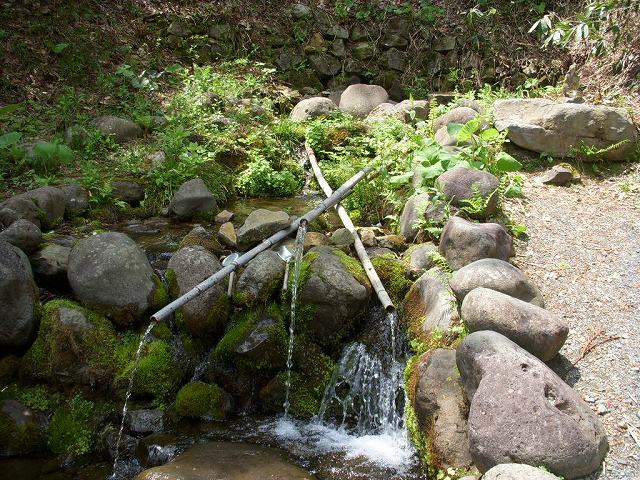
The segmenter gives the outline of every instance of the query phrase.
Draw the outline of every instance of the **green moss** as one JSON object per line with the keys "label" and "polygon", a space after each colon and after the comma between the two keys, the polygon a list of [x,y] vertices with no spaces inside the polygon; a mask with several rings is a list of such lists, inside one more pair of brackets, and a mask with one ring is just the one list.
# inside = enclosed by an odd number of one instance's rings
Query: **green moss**
{"label": "green moss", "polygon": [[208,384],[201,382],[192,382],[182,387],[176,397],[175,405],[177,413],[183,417],[194,418],[212,418],[217,420],[221,420],[225,418],[224,406],[225,402],[224,393],[221,388],[214,384]]}
{"label": "green moss", "polygon": [[40,452],[44,446],[44,439],[42,434],[35,423],[27,423],[23,425],[16,424],[11,417],[0,410],[0,451],[8,451],[16,455],[25,455]]}
{"label": "green moss", "polygon": [[173,269],[167,269],[165,273],[165,278],[169,287],[169,292],[170,296],[174,299],[178,298],[180,294],[176,275]]}
{"label": "green moss", "polygon": [[151,278],[154,285],[151,294],[149,302],[152,308],[159,309],[169,303],[169,293],[167,290],[167,288],[162,281],[159,276],[154,273]]}
{"label": "green moss", "polygon": [[165,322],[159,322],[152,328],[151,334],[156,338],[168,342],[172,340],[173,334],[168,326]]}
{"label": "green moss", "polygon": [[339,250],[335,250],[334,253],[340,260],[342,264],[353,277],[360,283],[370,289],[370,283],[364,269],[359,261],[343,252]]}
{"label": "green moss", "polygon": [[208,251],[216,255],[220,255],[223,251],[223,247],[218,241],[217,239],[212,236],[206,237],[194,232],[189,232],[181,241],[178,247],[179,249],[190,246],[200,246],[204,248]]}
{"label": "green moss", "polygon": [[95,409],[93,402],[83,399],[81,395],[77,395],[69,401],[67,405],[60,408],[53,415],[49,428],[48,446],[54,454],[70,454],[83,455],[91,452],[93,448],[95,438],[95,434],[93,422]]}
{"label": "green moss", "polygon": [[417,369],[421,355],[415,355],[408,360],[404,372],[404,380],[405,390],[407,394],[407,401],[405,405],[404,418],[409,436],[417,451],[423,465],[428,466],[431,464],[431,458],[428,437],[420,426],[417,416],[413,407],[415,400],[415,394],[418,378],[418,373]]}
{"label": "green moss", "polygon": [[403,262],[390,255],[383,255],[372,258],[372,263],[382,282],[394,302],[397,303],[401,302],[413,283],[406,277],[406,268]]}

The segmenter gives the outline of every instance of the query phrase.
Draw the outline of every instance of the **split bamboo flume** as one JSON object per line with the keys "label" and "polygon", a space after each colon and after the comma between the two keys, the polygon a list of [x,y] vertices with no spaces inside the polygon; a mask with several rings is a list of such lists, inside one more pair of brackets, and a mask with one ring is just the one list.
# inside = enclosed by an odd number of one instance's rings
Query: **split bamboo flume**
{"label": "split bamboo flume", "polygon": [[288,227],[263,240],[260,244],[239,257],[234,261],[197,285],[192,289],[151,316],[152,322],[158,322],[166,318],[182,306],[219,282],[239,267],[244,265],[254,258],[260,253],[279,243],[298,229],[301,222],[310,222],[315,219],[326,210],[338,204],[340,200],[350,194],[354,186],[368,175],[371,171],[371,167],[365,167],[348,180],[316,207],[291,223]]}
{"label": "split bamboo flume", "polygon": [[[395,308],[374,267],[372,263],[349,215],[345,208],[336,203],[335,207],[340,218],[344,226],[352,233],[354,240],[354,245],[356,252],[371,283],[383,307],[388,312],[392,312]],[[329,199],[334,193],[330,186],[325,179],[316,159],[315,154],[309,144],[305,142],[305,149],[318,184]]]}

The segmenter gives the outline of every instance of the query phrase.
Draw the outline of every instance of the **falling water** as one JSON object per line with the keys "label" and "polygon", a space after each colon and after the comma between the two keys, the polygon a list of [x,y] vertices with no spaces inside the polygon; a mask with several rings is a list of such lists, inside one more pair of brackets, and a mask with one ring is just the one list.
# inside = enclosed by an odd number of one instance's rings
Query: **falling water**
{"label": "falling water", "polygon": [[120,445],[124,429],[125,421],[128,408],[128,402],[132,393],[135,376],[139,363],[143,348],[147,341],[152,330],[156,324],[155,322],[151,322],[142,337],[135,355],[134,364],[129,381],[122,412],[122,419],[115,446],[116,450],[112,471],[111,480],[115,480],[120,477],[118,465],[120,450]]}
{"label": "falling water", "polygon": [[293,278],[291,292],[291,314],[289,330],[289,338],[286,368],[286,385],[284,407],[284,418],[287,420],[290,403],[289,399],[291,384],[291,372],[293,360],[293,354],[296,310],[297,292],[302,263],[302,259],[304,251],[304,242],[307,226],[307,221],[302,221],[299,226],[296,239],[295,250],[293,260]]}

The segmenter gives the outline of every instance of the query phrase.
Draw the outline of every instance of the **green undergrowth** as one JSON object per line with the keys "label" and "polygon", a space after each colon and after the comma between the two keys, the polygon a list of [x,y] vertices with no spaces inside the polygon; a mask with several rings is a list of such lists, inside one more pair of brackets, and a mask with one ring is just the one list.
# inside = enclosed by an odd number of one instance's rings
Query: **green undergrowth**
{"label": "green undergrowth", "polygon": [[83,455],[91,452],[94,446],[95,438],[95,406],[93,402],[85,399],[79,394],[71,399],[68,404],[57,409],[52,418],[49,427],[49,431],[48,446],[53,453],[60,454],[70,454]]}
{"label": "green undergrowth", "polygon": [[180,416],[197,419],[207,419],[222,420],[225,416],[224,406],[225,402],[225,395],[221,388],[214,384],[209,384],[197,381],[186,384],[182,387],[176,395],[175,404],[176,411]]}

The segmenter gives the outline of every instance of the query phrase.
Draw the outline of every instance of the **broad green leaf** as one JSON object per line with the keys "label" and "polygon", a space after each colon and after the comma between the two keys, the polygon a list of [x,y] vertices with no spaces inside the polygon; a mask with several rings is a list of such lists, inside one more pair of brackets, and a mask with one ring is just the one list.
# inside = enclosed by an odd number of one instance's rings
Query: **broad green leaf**
{"label": "broad green leaf", "polygon": [[497,129],[493,128],[489,128],[489,129],[482,131],[479,136],[484,141],[489,141],[494,139],[498,137],[499,136],[499,132]]}
{"label": "broad green leaf", "polygon": [[457,143],[464,143],[472,139],[474,134],[478,131],[482,121],[479,117],[477,117],[465,123],[460,130],[457,136]]}
{"label": "broad green leaf", "polygon": [[435,178],[444,173],[445,169],[441,162],[438,162],[433,165],[429,166],[423,166],[418,169],[419,173],[423,179],[431,179]]}
{"label": "broad green leaf", "polygon": [[464,125],[456,123],[449,123],[447,126],[447,130],[449,134],[450,135],[457,138]]}
{"label": "broad green leaf", "polygon": [[18,132],[10,132],[0,136],[0,149],[13,145],[20,141],[22,135]]}
{"label": "broad green leaf", "polygon": [[74,157],[74,153],[72,149],[65,145],[64,145],[59,144],[58,147],[57,154],[59,159],[64,163],[68,163],[72,161]]}
{"label": "broad green leaf", "polygon": [[389,182],[393,185],[403,185],[407,183],[412,178],[413,174],[412,172],[408,172],[403,174],[390,177]]}
{"label": "broad green leaf", "polygon": [[500,171],[507,172],[512,172],[520,170],[522,168],[522,164],[512,156],[505,152],[501,152],[496,155],[496,166]]}
{"label": "broad green leaf", "polygon": [[69,47],[69,44],[67,43],[59,43],[52,46],[51,49],[53,53],[58,54],[62,53],[65,49]]}
{"label": "broad green leaf", "polygon": [[21,104],[9,104],[4,106],[0,107],[0,117],[4,117],[4,116],[8,115],[17,110],[21,107]]}

